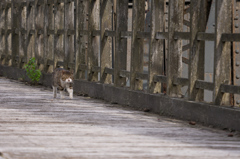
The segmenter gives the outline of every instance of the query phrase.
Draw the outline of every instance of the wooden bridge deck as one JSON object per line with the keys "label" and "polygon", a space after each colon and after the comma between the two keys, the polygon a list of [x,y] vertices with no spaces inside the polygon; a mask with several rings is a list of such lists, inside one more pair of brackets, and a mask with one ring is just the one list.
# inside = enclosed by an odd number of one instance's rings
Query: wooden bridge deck
{"label": "wooden bridge deck", "polygon": [[224,159],[229,158],[240,158],[240,137],[237,132],[233,133],[233,137],[228,136],[230,132],[196,125],[189,125],[188,122],[176,120],[152,114],[130,109],[122,106],[110,104],[100,100],[93,99],[86,97],[74,96],[74,100],[69,100],[52,99],[52,91],[44,86],[32,87],[16,81],[12,81],[4,78],[0,78],[0,159],[26,159],[83,158],[168,158],[166,159],[175,158],[189,159],[202,158],[220,158]]}

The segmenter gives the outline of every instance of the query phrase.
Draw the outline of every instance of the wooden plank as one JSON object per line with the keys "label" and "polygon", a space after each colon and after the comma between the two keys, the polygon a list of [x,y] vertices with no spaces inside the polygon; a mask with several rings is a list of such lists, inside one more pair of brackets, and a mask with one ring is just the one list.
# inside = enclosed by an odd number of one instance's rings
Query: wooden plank
{"label": "wooden plank", "polygon": [[133,0],[133,12],[132,35],[132,41],[131,46],[132,44],[131,55],[131,67],[130,88],[133,90],[141,90],[143,89],[142,80],[136,80],[136,73],[139,72],[139,73],[143,72],[143,39],[139,39],[137,38],[138,34],[137,35],[138,31],[144,31],[144,27],[145,11],[145,1],[141,1]]}
{"label": "wooden plank", "polygon": [[96,31],[94,30],[100,30],[100,0],[91,0],[89,1],[88,12],[89,10],[88,17],[88,31],[89,29],[88,42],[87,58],[88,66],[88,77],[87,77],[89,81],[98,81],[98,72],[91,72],[91,68],[94,66],[98,66],[98,59],[100,47],[100,41],[99,37],[95,36],[94,35]]}
{"label": "wooden plank", "polygon": [[11,7],[12,12],[12,16],[11,21],[12,19],[11,26],[12,24],[11,28],[16,30],[12,34],[12,39],[11,43],[12,42],[11,46],[12,52],[12,65],[13,67],[17,67],[18,65],[17,61],[15,60],[17,57],[18,56],[19,58],[19,49],[20,45],[19,40],[19,30],[20,26],[19,25],[20,23],[19,10],[18,6],[14,5],[16,4],[16,2],[12,2]]}
{"label": "wooden plank", "polygon": [[[58,61],[60,61],[64,62],[64,65],[61,67],[68,67],[66,66],[65,57],[65,37],[66,39],[64,32],[65,34],[65,29],[64,31],[65,25],[65,3],[64,3],[60,1],[55,1],[54,8],[54,27],[55,31],[54,40],[54,60],[56,65]],[[56,67],[59,67],[57,64]]]}
{"label": "wooden plank", "polygon": [[198,32],[197,35],[197,40],[210,41],[214,41],[215,39],[215,33],[208,33],[202,32]]}
{"label": "wooden plank", "polygon": [[[130,78],[129,77],[129,76],[130,73],[129,72],[127,77],[126,74],[123,74],[123,72],[126,72],[127,66],[127,38],[131,36],[131,35],[127,34],[131,32],[127,32],[128,28],[128,0],[117,0],[116,3],[116,30],[115,47],[114,66],[114,85],[117,87],[122,87],[126,86],[126,77]],[[122,37],[127,37],[125,38]]]}
{"label": "wooden plank", "polygon": [[180,77],[182,72],[182,41],[180,40],[175,40],[174,37],[174,33],[177,32],[182,32],[183,24],[183,16],[184,4],[184,0],[171,0],[170,2],[169,0],[168,19],[168,53],[167,72],[167,94],[171,97],[178,97],[179,94],[181,94],[181,87],[179,86],[173,85],[173,81],[175,77]]}
{"label": "wooden plank", "polygon": [[168,32],[156,32],[156,39],[161,40],[162,39],[163,40],[168,39]]}
{"label": "wooden plank", "polygon": [[151,10],[152,8],[151,14],[152,12],[151,19],[151,31],[150,38],[149,57],[149,72],[148,83],[149,81],[148,92],[151,93],[160,93],[161,91],[161,84],[160,82],[156,83],[154,80],[154,75],[159,75],[163,74],[164,68],[164,49],[165,41],[161,39],[156,39],[156,34],[160,32],[164,32],[165,22],[164,15],[165,11],[165,7],[166,1],[164,0],[154,0],[150,3],[152,3]]}
{"label": "wooden plank", "polygon": [[226,34],[228,33],[223,33],[222,35],[222,39],[220,39],[224,42],[227,42],[232,41],[239,42],[240,40],[240,33],[230,33]]}
{"label": "wooden plank", "polygon": [[194,86],[198,89],[204,89],[212,91],[214,90],[214,83],[201,80],[196,80],[195,85],[197,86]]}
{"label": "wooden plank", "polygon": [[207,22],[207,1],[205,0],[192,0],[191,3],[190,24],[191,22],[190,31],[190,44],[189,65],[189,72],[188,76],[189,80],[188,91],[189,96],[189,100],[198,101],[203,101],[204,95],[204,90],[200,89],[197,89],[195,86],[196,80],[204,80],[204,69],[205,45],[205,41],[202,41],[196,40],[199,34],[197,33],[205,31]]}
{"label": "wooden plank", "polygon": [[136,80],[147,80],[148,78],[148,74],[146,73],[141,73],[137,72],[136,75]]}
{"label": "wooden plank", "polygon": [[222,84],[220,87],[220,91],[223,93],[227,93],[240,94],[240,86],[234,85],[228,85]]}
{"label": "wooden plank", "polygon": [[220,88],[221,84],[230,84],[231,78],[231,71],[230,73],[231,67],[231,43],[229,42],[224,42],[224,44],[221,40],[221,37],[223,33],[231,33],[231,29],[232,9],[232,4],[228,2],[230,1],[224,0],[217,0],[219,1],[216,1],[215,25],[216,23],[215,29],[216,37],[215,41],[214,62],[214,85],[213,100],[216,105],[220,105],[221,104],[226,105],[230,104],[230,96],[228,93],[224,93],[226,94],[221,93]]}
{"label": "wooden plank", "polygon": [[161,75],[154,75],[153,80],[154,82],[158,82],[167,83],[167,76]]}
{"label": "wooden plank", "polygon": [[[55,20],[53,10],[54,12],[54,7],[53,9],[54,4],[49,0],[48,0],[45,5],[45,25],[44,27],[45,33],[44,37],[45,35],[45,57],[47,62],[46,63],[44,70],[46,72],[51,72],[53,71],[55,66],[54,60],[54,56],[55,48],[54,50],[55,43],[54,45],[55,37],[55,30],[54,26]],[[49,65],[48,61],[51,61],[51,65]]]}
{"label": "wooden plank", "polygon": [[[70,69],[74,72],[75,68],[75,66],[72,66],[75,65],[75,46],[76,48],[75,41],[76,43],[75,38],[75,12],[74,14],[75,2],[73,1],[66,1],[64,5],[64,10],[65,12],[64,19],[65,17],[64,24],[65,22],[64,27],[65,33],[64,31],[65,42],[64,40],[65,54],[64,60],[65,64],[64,65],[67,69],[67,67]],[[72,68],[69,68],[69,63],[70,63],[74,64],[70,67]]]}
{"label": "wooden plank", "polygon": [[173,81],[173,83],[174,85],[187,86],[189,85],[189,79],[187,78],[175,78]]}
{"label": "wooden plank", "polygon": [[101,35],[101,42],[100,57],[101,75],[101,82],[104,83],[110,84],[113,82],[112,79],[112,75],[110,74],[105,74],[105,68],[112,68],[112,57],[113,51],[112,46],[113,48],[112,42],[112,38],[108,36],[105,36],[105,30],[113,31],[112,30],[112,12],[113,1],[111,0],[102,0],[102,2],[100,8],[100,13]]}
{"label": "wooden plank", "polygon": [[121,31],[121,38],[128,38],[132,37],[132,31]]}
{"label": "wooden plank", "polygon": [[[77,41],[76,46],[76,67],[78,66],[87,65],[87,57],[86,52],[87,54],[88,39],[87,35],[89,35],[89,32],[87,26],[88,25],[87,20],[89,19],[88,15],[89,3],[88,1],[76,1],[77,8],[76,11],[77,20],[76,25],[79,35],[78,33],[76,36]],[[82,69],[82,67],[80,67],[78,71],[78,68],[75,69],[76,74],[76,78],[85,79],[86,79],[86,69]]]}
{"label": "wooden plank", "polygon": [[190,38],[190,32],[174,32],[174,39],[177,40],[177,39],[180,40],[189,40]]}

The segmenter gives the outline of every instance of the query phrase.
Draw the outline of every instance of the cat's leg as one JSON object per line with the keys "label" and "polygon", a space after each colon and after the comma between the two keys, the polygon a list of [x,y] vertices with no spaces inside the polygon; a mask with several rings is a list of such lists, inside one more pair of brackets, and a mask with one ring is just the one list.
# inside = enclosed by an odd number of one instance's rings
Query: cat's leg
{"label": "cat's leg", "polygon": [[71,88],[67,88],[68,94],[69,92],[69,96],[72,100],[73,98],[73,88],[69,87]]}
{"label": "cat's leg", "polygon": [[57,94],[57,87],[52,86],[53,88],[53,97],[56,98]]}
{"label": "cat's leg", "polygon": [[63,87],[59,87],[60,93],[60,98],[63,99],[64,99],[64,88]]}

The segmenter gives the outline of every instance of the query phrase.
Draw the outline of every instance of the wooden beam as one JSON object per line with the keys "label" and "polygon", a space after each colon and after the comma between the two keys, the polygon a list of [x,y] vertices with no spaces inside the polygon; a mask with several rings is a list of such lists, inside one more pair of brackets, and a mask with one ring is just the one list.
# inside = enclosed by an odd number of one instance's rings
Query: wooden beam
{"label": "wooden beam", "polygon": [[161,87],[161,83],[159,82],[155,82],[154,80],[154,76],[157,75],[162,75],[164,70],[164,51],[165,40],[163,39],[157,39],[156,36],[157,34],[165,32],[164,31],[165,23],[165,19],[164,17],[166,0],[152,0],[151,5],[152,3],[151,10],[151,26],[149,52],[149,74],[148,81],[149,83],[148,88],[148,92],[151,93],[160,93],[162,88]]}
{"label": "wooden beam", "polygon": [[139,73],[143,72],[143,39],[138,39],[138,31],[139,31],[143,32],[144,30],[145,9],[145,1],[133,0],[133,12],[132,35],[132,40],[131,59],[131,71],[130,84],[130,88],[133,90],[141,90],[143,89],[143,85],[142,80],[136,80],[136,76],[137,72]]}
{"label": "wooden beam", "polygon": [[169,0],[168,19],[168,51],[167,72],[167,94],[171,97],[178,97],[181,93],[181,86],[177,86],[173,84],[173,80],[177,77],[181,77],[182,71],[182,40],[174,39],[174,33],[177,32],[182,32],[183,28],[183,18],[184,4],[184,0],[171,0],[170,2]]}
{"label": "wooden beam", "polygon": [[[231,33],[231,29],[232,9],[232,4],[231,2],[230,4],[228,0],[218,0],[216,1],[215,16],[215,25],[216,23],[215,30],[216,36],[215,41],[214,62],[214,85],[213,100],[216,105],[221,105],[219,104],[228,105],[230,104],[230,97],[229,93],[227,93],[223,94],[220,90],[221,83],[222,84],[230,84],[231,78],[231,44],[230,42],[222,42],[221,39],[223,33]],[[225,82],[228,81],[227,83]]]}
{"label": "wooden beam", "polygon": [[[189,97],[188,95],[189,100],[198,101],[203,101],[204,95],[204,91],[195,87],[196,86],[195,84],[197,80],[204,80],[204,69],[205,45],[205,41],[200,41],[198,40],[199,32],[201,32],[205,31],[207,22],[207,0],[193,0],[191,1],[190,22],[190,44],[189,65],[189,72],[188,76],[189,80],[188,91]],[[207,35],[205,34],[199,34],[202,35]]]}
{"label": "wooden beam", "polygon": [[[127,40],[126,38],[130,37],[131,37],[130,32],[127,32],[128,28],[128,0],[117,0],[116,3],[116,30],[115,47],[114,66],[114,85],[118,87],[122,87],[126,86],[126,78],[129,78],[130,74],[129,70],[128,72],[126,71],[127,67]],[[125,38],[122,37],[127,37]]]}

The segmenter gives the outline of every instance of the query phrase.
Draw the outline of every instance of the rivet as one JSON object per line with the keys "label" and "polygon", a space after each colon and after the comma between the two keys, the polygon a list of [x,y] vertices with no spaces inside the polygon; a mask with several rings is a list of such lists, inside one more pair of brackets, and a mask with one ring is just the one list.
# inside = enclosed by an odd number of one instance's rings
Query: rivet
{"label": "rivet", "polygon": [[239,75],[236,75],[236,79],[239,79]]}
{"label": "rivet", "polygon": [[236,24],[235,27],[236,28],[240,27]]}
{"label": "rivet", "polygon": [[239,62],[236,62],[236,66],[239,66]]}
{"label": "rivet", "polygon": [[213,23],[214,28],[215,27],[215,23]]}
{"label": "rivet", "polygon": [[238,20],[238,16],[237,15],[234,19],[234,20]]}
{"label": "rivet", "polygon": [[235,53],[238,54],[239,54],[239,50],[235,50]]}

